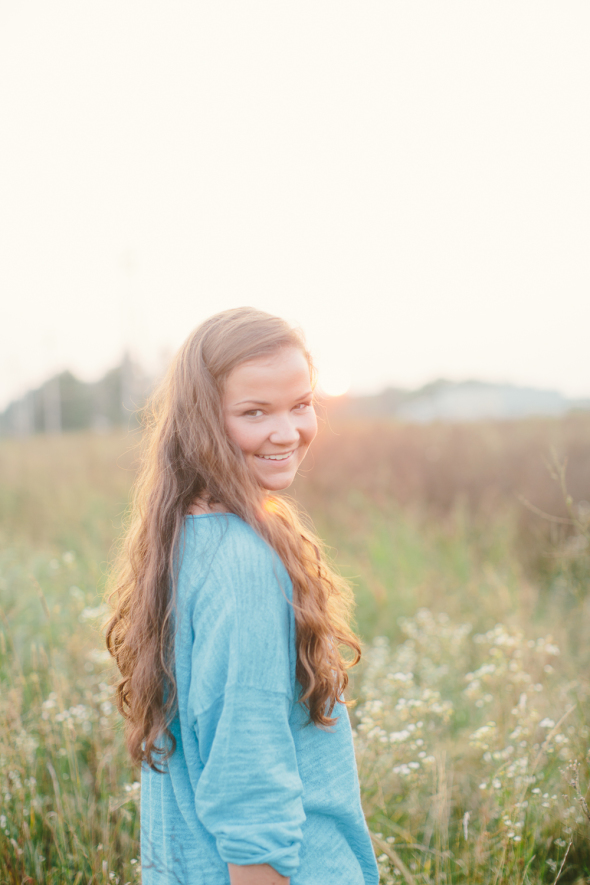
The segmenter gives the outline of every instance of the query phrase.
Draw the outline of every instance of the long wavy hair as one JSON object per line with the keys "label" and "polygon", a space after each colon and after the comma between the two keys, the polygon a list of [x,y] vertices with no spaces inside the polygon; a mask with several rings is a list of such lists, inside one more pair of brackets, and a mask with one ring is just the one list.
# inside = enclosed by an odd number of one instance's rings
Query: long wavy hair
{"label": "long wavy hair", "polygon": [[307,709],[310,721],[321,727],[334,724],[333,708],[348,684],[347,669],[360,659],[360,644],[349,626],[352,601],[350,587],[330,567],[320,541],[303,521],[293,502],[267,493],[251,475],[241,451],[225,431],[222,407],[225,383],[233,369],[244,362],[266,356],[286,347],[298,347],[307,359],[313,383],[315,371],[301,335],[284,320],[248,307],[218,313],[201,324],[187,339],[144,412],[145,433],[142,458],[126,530],[110,580],[109,598],[113,611],[106,628],[106,643],[121,673],[117,688],[118,707],[125,720],[126,744],[133,760],[159,770],[157,760],[166,760],[176,747],[169,727],[177,704],[173,654],[175,587],[183,522],[193,500],[203,499],[241,517],[276,551],[292,580],[297,652],[296,676],[301,688],[299,700]]}

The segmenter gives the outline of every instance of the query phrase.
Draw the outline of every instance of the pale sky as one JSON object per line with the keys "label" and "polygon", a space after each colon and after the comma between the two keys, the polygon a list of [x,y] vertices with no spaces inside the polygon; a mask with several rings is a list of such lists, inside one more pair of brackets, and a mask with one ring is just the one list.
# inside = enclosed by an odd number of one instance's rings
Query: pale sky
{"label": "pale sky", "polygon": [[0,404],[66,366],[89,380],[119,362],[125,346],[149,369],[154,371],[206,315],[248,303],[300,323],[324,373],[350,377],[357,392],[389,385],[414,386],[435,378],[504,380],[559,389],[571,395],[590,395],[590,3],[550,0],[331,2],[155,2],[115,0],[32,2],[0,4]]}

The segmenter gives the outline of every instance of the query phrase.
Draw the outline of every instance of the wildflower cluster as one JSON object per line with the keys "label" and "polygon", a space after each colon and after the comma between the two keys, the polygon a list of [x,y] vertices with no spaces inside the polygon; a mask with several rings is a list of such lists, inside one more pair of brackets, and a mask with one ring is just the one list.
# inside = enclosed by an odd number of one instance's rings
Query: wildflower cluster
{"label": "wildflower cluster", "polygon": [[[42,885],[94,881],[97,885],[135,883],[140,879],[140,865],[136,859],[138,828],[138,786],[131,776],[112,690],[112,665],[95,622],[103,611],[94,594],[85,591],[76,556],[70,551],[52,558],[37,557],[33,566],[40,579],[9,561],[10,550],[0,554],[0,580],[4,586],[0,636],[0,881],[9,885],[33,881]],[[23,586],[28,590],[27,613],[30,619],[30,638],[12,630],[8,615],[14,621]],[[110,798],[119,795],[126,797],[120,808],[109,809]]]}
{"label": "wildflower cluster", "polygon": [[112,689],[105,683],[101,681],[96,687],[88,679],[89,684],[85,687],[84,694],[85,703],[77,703],[64,708],[59,704],[57,692],[51,692],[45,701],[41,705],[41,722],[50,722],[56,725],[63,725],[74,733],[76,732],[89,735],[97,725],[101,728],[106,729],[112,728],[114,724],[113,715],[115,708],[113,702]]}
{"label": "wildflower cluster", "polygon": [[453,625],[445,614],[435,616],[425,609],[419,611],[414,619],[403,619],[400,626],[408,638],[393,651],[386,637],[377,637],[365,654],[365,666],[360,691],[361,702],[356,711],[356,745],[365,791],[377,799],[386,791],[395,796],[417,796],[417,787],[425,788],[432,779],[431,774],[435,761],[435,749],[440,748],[441,736],[448,734],[454,711],[453,700],[442,695],[442,688],[449,674],[453,655],[460,659],[470,629],[469,625]]}
{"label": "wildflower cluster", "polygon": [[[365,654],[354,733],[366,812],[385,833],[376,839],[382,882],[393,882],[404,876],[403,846],[427,843],[420,864],[415,855],[408,873],[428,883],[433,858],[428,843],[439,826],[439,872],[454,856],[448,845],[473,846],[472,862],[483,863],[485,852],[500,844],[507,864],[520,865],[523,857],[535,854],[549,871],[557,868],[574,825],[582,820],[581,809],[563,809],[560,767],[572,759],[571,725],[566,721],[573,708],[554,696],[553,683],[559,649],[551,636],[529,639],[522,632],[499,625],[485,633],[472,635],[468,624],[453,624],[447,616],[420,610],[414,618],[399,621],[406,639],[394,649],[384,637],[377,638]],[[561,835],[546,839],[561,819]]]}
{"label": "wildflower cluster", "polygon": [[[481,793],[480,812],[499,823],[504,840],[516,844],[528,838],[531,848],[538,833],[549,830],[560,817],[566,839],[572,832],[570,819],[576,809],[564,806],[559,782],[560,768],[572,759],[571,737],[576,730],[567,721],[574,708],[573,704],[555,713],[552,709],[554,702],[550,692],[555,660],[561,653],[551,635],[527,640],[521,631],[510,631],[498,624],[493,630],[473,636],[483,658],[479,667],[465,676],[465,693],[478,709],[484,707],[495,716],[470,734],[470,745],[479,753],[479,766],[484,775],[478,787]],[[549,869],[557,869],[557,860],[548,856],[545,861]],[[563,848],[567,843],[561,836],[553,841],[557,849]],[[584,820],[578,810],[575,819],[579,824]],[[582,726],[581,730],[588,736],[588,729]]]}

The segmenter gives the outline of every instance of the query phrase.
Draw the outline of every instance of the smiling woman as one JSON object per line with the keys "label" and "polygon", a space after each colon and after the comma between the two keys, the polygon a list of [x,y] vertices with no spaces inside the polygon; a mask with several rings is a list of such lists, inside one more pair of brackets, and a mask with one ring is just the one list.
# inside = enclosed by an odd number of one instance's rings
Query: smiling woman
{"label": "smiling woman", "polygon": [[142,880],[145,885],[176,882],[198,885],[312,885],[377,885],[377,868],[361,806],[349,718],[343,694],[348,682],[347,669],[360,658],[359,644],[349,625],[351,591],[325,561],[320,540],[303,524],[293,506],[275,493],[289,487],[316,434],[313,366],[301,335],[282,320],[247,307],[215,315],[195,330],[177,356],[152,405],[143,470],[138,481],[131,524],[112,583],[114,612],[107,629],[107,644],[121,671],[118,696],[131,757],[142,764]]}

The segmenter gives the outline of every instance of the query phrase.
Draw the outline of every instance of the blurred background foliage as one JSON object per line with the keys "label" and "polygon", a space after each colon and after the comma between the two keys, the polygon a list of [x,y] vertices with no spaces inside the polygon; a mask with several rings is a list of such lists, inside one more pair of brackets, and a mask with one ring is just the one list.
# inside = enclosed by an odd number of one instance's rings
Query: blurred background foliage
{"label": "blurred background foliage", "polygon": [[[351,714],[358,733],[363,799],[375,839],[383,882],[512,884],[587,883],[590,872],[589,828],[566,766],[577,763],[582,795],[588,782],[588,713],[590,650],[589,538],[590,518],[590,414],[516,421],[418,424],[351,418],[324,407],[319,436],[290,494],[307,509],[335,562],[355,587],[357,625],[366,648],[366,662],[355,672],[351,688],[360,705]],[[122,743],[121,723],[112,703],[113,671],[100,634],[106,576],[125,515],[140,450],[139,432],[112,431],[30,435],[0,439],[0,722],[0,881],[9,883],[138,882],[138,773],[129,766]],[[509,753],[537,758],[533,779],[509,780]],[[546,743],[539,736],[540,722],[558,723],[566,715],[565,725]],[[518,744],[512,741],[514,709],[524,735]]]}

